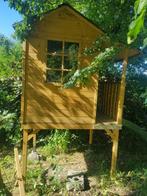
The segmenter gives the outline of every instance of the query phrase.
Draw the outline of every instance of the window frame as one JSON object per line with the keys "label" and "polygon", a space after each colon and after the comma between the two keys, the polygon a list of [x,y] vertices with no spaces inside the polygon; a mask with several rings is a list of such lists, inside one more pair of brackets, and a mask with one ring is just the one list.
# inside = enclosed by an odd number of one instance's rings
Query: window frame
{"label": "window frame", "polygon": [[[47,84],[52,84],[56,86],[62,86],[64,81],[64,75],[65,71],[66,73],[71,71],[73,69],[68,69],[64,68],[65,60],[64,62],[65,57],[68,57],[69,55],[65,53],[65,43],[73,43],[78,44],[77,61],[77,69],[79,69],[79,64],[80,50],[81,46],[80,42],[76,40],[73,40],[69,39],[71,40],[59,39],[53,39],[49,38],[46,40],[46,44],[45,61],[45,66],[46,64],[45,71],[45,80]],[[57,41],[62,42],[62,49],[61,53],[58,53],[54,55],[60,57],[61,57],[61,68],[49,68],[47,63],[48,55],[53,56],[53,52],[48,52],[48,41]],[[56,81],[48,81],[47,78],[47,72],[50,71],[60,71],[61,73],[61,77],[60,82]]]}

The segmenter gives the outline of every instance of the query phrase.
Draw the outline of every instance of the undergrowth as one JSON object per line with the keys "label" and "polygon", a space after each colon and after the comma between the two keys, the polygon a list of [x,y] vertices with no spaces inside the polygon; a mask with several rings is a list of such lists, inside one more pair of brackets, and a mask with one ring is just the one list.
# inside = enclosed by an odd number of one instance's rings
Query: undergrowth
{"label": "undergrowth", "polygon": [[[68,157],[72,157],[72,154],[76,153],[83,154],[87,167],[88,172],[87,173],[89,179],[95,179],[96,181],[95,185],[91,187],[89,194],[94,195],[98,194],[105,195],[123,195],[131,194],[135,196],[147,196],[147,169],[146,165],[147,161],[146,144],[140,139],[133,135],[128,131],[126,130],[121,133],[119,150],[118,163],[118,169],[115,175],[111,179],[109,174],[111,155],[111,144],[102,132],[94,132],[94,141],[93,145],[89,149],[88,142],[88,132],[75,132],[73,133],[67,130],[62,131],[56,130],[42,139],[43,142],[38,141],[38,146],[37,151],[47,157],[46,161],[43,160],[38,162],[28,162],[28,166],[26,186],[26,195],[31,196],[36,195],[40,196],[45,195],[53,195],[59,193],[62,195],[67,195],[67,192],[65,188],[65,182],[61,182],[58,177],[60,172],[63,169],[59,167],[62,160],[67,159],[67,165],[71,160],[68,159]],[[14,162],[13,149],[9,150],[10,154],[5,148],[1,154],[0,165],[3,183],[4,186],[0,186],[0,195],[9,195],[3,193],[8,191],[12,192],[16,178],[14,176]],[[46,168],[51,166],[56,167],[56,172],[54,176],[49,180],[49,185],[43,175]],[[80,163],[81,160],[77,157],[76,161]],[[133,141],[130,143],[129,141]]]}
{"label": "undergrowth", "polygon": [[50,135],[45,138],[44,141],[45,145],[42,149],[43,152],[45,156],[50,156],[56,154],[64,153],[68,152],[71,136],[70,132],[67,130],[53,130]]}

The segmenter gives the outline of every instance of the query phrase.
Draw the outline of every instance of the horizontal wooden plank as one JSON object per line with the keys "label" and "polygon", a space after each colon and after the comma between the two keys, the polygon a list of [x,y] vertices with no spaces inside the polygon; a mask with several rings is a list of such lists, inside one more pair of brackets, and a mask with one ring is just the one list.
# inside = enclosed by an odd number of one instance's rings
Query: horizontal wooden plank
{"label": "horizontal wooden plank", "polygon": [[27,103],[31,105],[34,104],[38,104],[42,106],[45,104],[46,107],[53,105],[54,106],[62,105],[62,104],[67,107],[69,107],[71,106],[67,104],[76,105],[81,104],[85,106],[87,105],[88,106],[92,107],[94,101],[94,97],[80,96],[74,96],[76,97],[72,96],[71,97],[65,96],[63,96],[59,94],[58,96],[55,96],[53,93],[50,97],[48,94],[48,97],[36,95],[37,96],[29,96],[28,100],[27,98]]}
{"label": "horizontal wooden plank", "polygon": [[90,123],[94,123],[95,121],[94,119],[87,116],[77,116],[79,117],[73,116],[75,117],[71,116],[65,116],[57,117],[53,115],[52,117],[52,115],[48,116],[44,115],[44,116],[32,113],[30,113],[26,118],[26,123],[53,123],[55,124],[62,123],[60,124],[65,123],[74,123],[72,124],[76,123],[81,124]]}
{"label": "horizontal wooden plank", "polygon": [[89,108],[86,108],[80,109],[73,107],[74,108],[69,107],[71,108],[65,108],[61,107],[63,108],[55,107],[57,108],[53,107],[43,108],[42,109],[38,108],[34,108],[36,106],[32,107],[28,107],[27,112],[27,114],[28,116],[33,115],[44,116],[61,117],[78,117],[76,118],[84,116],[87,117],[94,118],[94,116],[93,109]]}
{"label": "horizontal wooden plank", "polygon": [[76,129],[93,129],[93,124],[78,124],[76,123],[77,124],[73,123],[75,124],[68,123],[70,124],[64,123],[55,124],[53,123],[28,123],[26,124],[21,124],[21,128],[24,129],[73,129],[71,130]]}
{"label": "horizontal wooden plank", "polygon": [[122,127],[122,125],[116,125],[118,124],[111,126],[113,125],[105,125],[105,126],[100,123],[101,124],[81,124],[75,123],[77,124],[73,123],[75,124],[69,123],[61,123],[57,124],[51,123],[29,123],[25,124],[21,124],[21,128],[24,129],[70,129],[74,130],[74,129],[78,130],[83,129],[93,129],[97,130],[114,129],[121,129]]}
{"label": "horizontal wooden plank", "polygon": [[113,130],[116,129],[120,129],[118,130],[122,129],[122,125],[116,124],[112,124],[108,123],[104,124],[100,123],[96,123],[98,124],[95,124],[93,129],[97,129],[102,130],[109,129]]}
{"label": "horizontal wooden plank", "polygon": [[[67,89],[61,88],[60,86],[56,86],[52,84],[43,82],[44,81],[36,81],[36,84],[32,82],[31,83],[29,82],[27,89],[29,98],[30,97],[36,97],[37,95],[41,97],[39,98],[54,96],[54,99],[57,96],[63,97],[63,98],[67,96],[68,98],[73,97],[78,97],[83,99],[86,98],[93,97],[96,92],[97,94],[97,86],[90,86],[83,88],[85,87],[79,87]],[[36,90],[37,88],[37,92]]]}

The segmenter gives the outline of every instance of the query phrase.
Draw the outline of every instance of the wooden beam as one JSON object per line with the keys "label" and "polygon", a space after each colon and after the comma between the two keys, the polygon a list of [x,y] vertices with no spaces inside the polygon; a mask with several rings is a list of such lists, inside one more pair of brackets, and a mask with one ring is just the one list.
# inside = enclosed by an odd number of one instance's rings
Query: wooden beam
{"label": "wooden beam", "polygon": [[128,61],[128,50],[126,49],[125,51],[123,65],[122,75],[120,87],[118,102],[117,118],[117,122],[120,124],[122,123],[123,107],[125,94],[126,78],[126,73]]}
{"label": "wooden beam", "polygon": [[89,134],[89,144],[91,145],[93,142],[93,131],[94,130],[90,129]]}
{"label": "wooden beam", "polygon": [[119,134],[119,130],[113,130],[113,133],[111,139],[112,137],[112,153],[111,168],[111,172],[110,170],[111,177],[113,175],[116,170],[117,159],[118,151],[118,146]]}
{"label": "wooden beam", "polygon": [[20,196],[25,196],[25,192],[24,183],[21,170],[19,159],[18,154],[18,149],[16,148],[14,148],[14,153],[15,159],[16,169],[17,181],[19,186],[19,190]]}
{"label": "wooden beam", "polygon": [[34,136],[35,135],[41,130],[37,129],[35,130],[33,130],[28,136],[28,141],[32,139]]}
{"label": "wooden beam", "polygon": [[28,136],[28,130],[24,129],[23,132],[23,143],[22,158],[22,174],[25,179],[27,168],[27,150]]}
{"label": "wooden beam", "polygon": [[107,135],[111,138],[112,146],[112,155],[111,164],[111,168],[110,172],[111,176],[115,173],[116,169],[117,159],[118,151],[118,147],[119,133],[119,129],[115,129],[111,130],[109,129],[105,129]]}
{"label": "wooden beam", "polygon": [[26,121],[27,105],[27,93],[28,77],[28,60],[29,44],[27,40],[25,42],[24,56],[25,54],[24,58],[23,73],[22,89],[22,95],[23,93],[22,98],[23,99],[21,103],[24,105],[22,106],[21,107],[22,111],[21,112],[23,116],[22,117],[22,122],[25,123]]}

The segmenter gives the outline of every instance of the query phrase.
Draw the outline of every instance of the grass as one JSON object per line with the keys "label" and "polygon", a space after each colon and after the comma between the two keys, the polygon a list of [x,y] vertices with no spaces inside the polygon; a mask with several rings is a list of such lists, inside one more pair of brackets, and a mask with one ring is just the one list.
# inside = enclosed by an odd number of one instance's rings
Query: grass
{"label": "grass", "polygon": [[68,147],[70,142],[71,136],[70,132],[67,130],[62,130],[62,132],[59,130],[56,130],[52,131],[50,135],[46,137],[44,141],[45,145],[42,149],[44,155],[46,156],[50,155],[49,156],[56,154],[58,154],[62,153],[67,152],[69,148]]}
{"label": "grass", "polygon": [[[116,174],[111,179],[109,174],[111,155],[111,144],[106,136],[101,132],[94,132],[94,143],[90,148],[88,145],[88,132],[84,131],[77,132],[61,131],[55,130],[51,135],[39,140],[38,145],[38,152],[47,157],[47,161],[35,162],[29,162],[28,167],[26,189],[27,195],[31,196],[36,195],[53,195],[57,194],[63,195],[67,195],[64,181],[61,182],[58,177],[61,170],[70,169],[72,165],[76,168],[84,166],[83,164],[85,161],[88,172],[87,173],[90,183],[91,189],[86,194],[97,195],[99,194],[104,195],[124,195],[131,194],[137,196],[147,196],[147,166],[146,168],[147,158],[146,143],[145,143],[135,135],[127,130],[122,131],[120,139],[118,162],[118,168]],[[15,181],[14,174],[14,166],[13,149],[9,150],[5,148],[1,153],[0,166],[4,184],[5,188],[0,188],[0,195],[3,195],[2,190],[6,192],[7,190],[12,191],[14,186]],[[51,166],[56,166],[56,171],[54,177],[51,179],[49,184],[47,184],[43,176],[44,170]]]}

